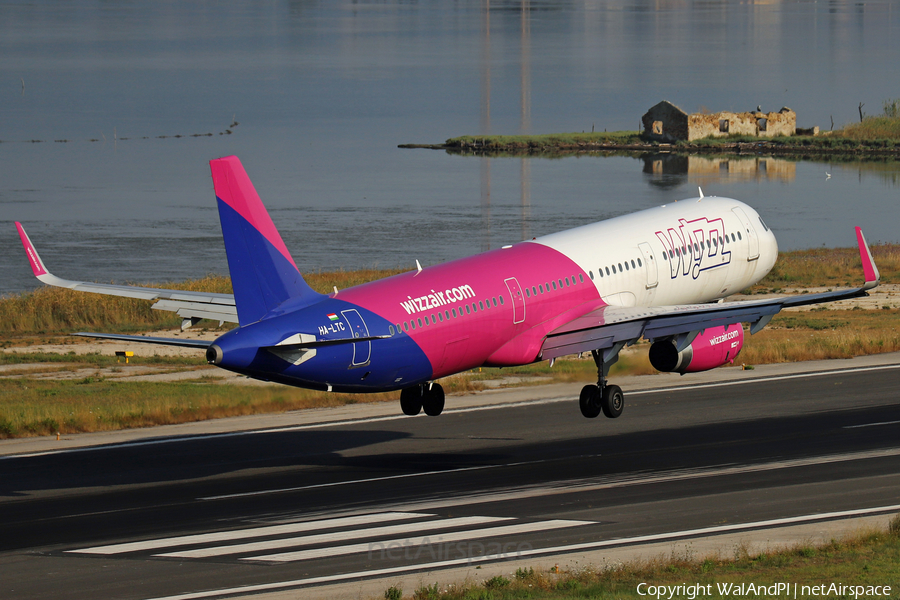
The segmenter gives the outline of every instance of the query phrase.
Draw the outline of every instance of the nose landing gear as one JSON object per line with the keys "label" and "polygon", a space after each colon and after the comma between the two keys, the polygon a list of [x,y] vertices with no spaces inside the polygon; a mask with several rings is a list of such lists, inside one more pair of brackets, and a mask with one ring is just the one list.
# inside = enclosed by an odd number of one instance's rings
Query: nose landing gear
{"label": "nose landing gear", "polygon": [[402,390],[400,399],[401,409],[404,414],[411,416],[417,415],[422,409],[428,416],[436,416],[440,415],[444,407],[445,401],[445,396],[444,391],[441,385],[436,383],[422,384]]}

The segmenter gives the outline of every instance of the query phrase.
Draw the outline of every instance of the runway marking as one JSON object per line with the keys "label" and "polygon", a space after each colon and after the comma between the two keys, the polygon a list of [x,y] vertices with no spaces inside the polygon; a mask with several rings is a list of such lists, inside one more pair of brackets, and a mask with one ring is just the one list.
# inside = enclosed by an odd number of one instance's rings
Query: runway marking
{"label": "runway marking", "polygon": [[[622,538],[577,544],[528,550],[524,549],[516,553],[516,558],[521,558],[546,554],[562,554],[615,546],[623,546],[682,538],[710,535],[819,521],[835,520],[850,517],[892,512],[900,510],[900,505],[886,506],[808,515],[730,525],[726,525],[627,538]],[[236,594],[244,594],[330,583],[363,578],[372,578],[415,571],[425,571],[472,564],[497,561],[498,557],[489,555],[379,569],[246,586],[205,591],[153,598],[146,600],[191,600]]]}
{"label": "runway marking", "polygon": [[[264,495],[346,485],[362,483],[369,483],[397,479],[471,471],[505,467],[509,467],[538,464],[550,462],[550,459],[533,460],[502,464],[483,465],[470,467],[462,467],[453,469],[439,470],[394,475],[370,478],[316,484],[286,488],[263,490],[197,498],[198,501],[207,501]],[[572,460],[597,457],[601,454],[574,456]]]}
{"label": "runway marking", "polygon": [[870,427],[877,426],[897,424],[900,423],[900,420],[895,420],[893,421],[872,423],[856,425],[848,426],[844,426],[843,429],[850,429]]}
{"label": "runway marking", "polygon": [[540,485],[516,489],[512,491],[501,491],[471,494],[420,502],[402,504],[404,510],[429,510],[474,504],[524,499],[581,492],[588,492],[633,486],[655,484],[703,478],[734,475],[820,465],[859,460],[865,460],[900,456],[900,447],[851,453],[771,462],[752,465],[725,465],[677,470],[655,474],[646,473],[598,478],[562,481],[552,485]]}
{"label": "runway marking", "polygon": [[[498,517],[472,516],[403,524],[383,527],[377,527],[343,531],[316,535],[285,538],[240,544],[173,552],[153,555],[160,557],[185,558],[205,558],[309,545],[369,537],[375,537],[439,529],[484,524],[512,520],[512,517]],[[317,551],[329,550],[325,548]]]}
{"label": "runway marking", "polygon": [[279,535],[366,524],[436,516],[432,514],[405,512],[387,512],[346,517],[299,522],[281,525],[260,527],[203,534],[182,536],[110,545],[66,551],[72,553],[110,555],[189,545],[220,542],[275,535]]}
{"label": "runway marking", "polygon": [[[384,416],[280,427],[248,431],[227,432],[186,436],[180,436],[104,445],[0,456],[0,460],[6,460],[124,448],[128,448],[212,439],[221,439],[249,435],[256,435],[371,423],[413,418],[403,415]],[[682,391],[796,379],[848,374],[884,370],[900,369],[900,364],[894,364],[784,375],[728,381],[713,382],[693,385],[629,391],[628,396],[677,391]],[[445,414],[459,414],[482,411],[541,405],[574,401],[571,396],[560,397],[519,402],[512,402],[464,408],[451,408],[444,411]],[[420,418],[429,418],[421,414]]]}
{"label": "runway marking", "polygon": [[242,558],[241,561],[291,562],[369,552],[385,552],[392,548],[397,549],[419,546],[426,544],[442,544],[472,539],[480,539],[559,529],[584,525],[591,525],[596,523],[589,521],[552,520],[539,522],[476,529],[442,534],[438,537],[425,536],[361,543],[348,545]]}

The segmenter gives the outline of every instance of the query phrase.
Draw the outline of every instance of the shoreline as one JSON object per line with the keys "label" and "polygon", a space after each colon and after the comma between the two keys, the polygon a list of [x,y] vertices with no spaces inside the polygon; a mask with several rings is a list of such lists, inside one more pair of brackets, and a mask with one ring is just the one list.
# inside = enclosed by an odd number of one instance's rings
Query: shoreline
{"label": "shoreline", "polygon": [[799,137],[789,142],[786,138],[764,139],[740,139],[732,141],[702,140],[691,142],[666,143],[642,140],[637,132],[552,134],[535,136],[463,136],[449,139],[440,144],[400,144],[397,148],[442,150],[450,154],[496,155],[501,154],[518,156],[569,155],[612,152],[637,153],[708,154],[749,155],[766,154],[797,157],[801,159],[807,156],[842,156],[885,158],[900,158],[900,140],[860,140],[826,135]]}

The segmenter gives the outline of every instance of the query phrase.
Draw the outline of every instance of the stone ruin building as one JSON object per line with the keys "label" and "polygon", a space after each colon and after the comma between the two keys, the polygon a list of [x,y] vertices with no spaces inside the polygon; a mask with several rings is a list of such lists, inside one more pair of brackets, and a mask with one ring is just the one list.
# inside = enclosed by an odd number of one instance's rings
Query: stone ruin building
{"label": "stone ruin building", "polygon": [[690,141],[710,137],[724,137],[733,134],[760,137],[791,136],[796,134],[796,113],[786,107],[777,112],[764,113],[760,111],[754,111],[738,113],[730,112],[688,114],[668,101],[662,101],[648,110],[642,118],[645,135],[652,139],[665,142],[672,142],[682,140]]}

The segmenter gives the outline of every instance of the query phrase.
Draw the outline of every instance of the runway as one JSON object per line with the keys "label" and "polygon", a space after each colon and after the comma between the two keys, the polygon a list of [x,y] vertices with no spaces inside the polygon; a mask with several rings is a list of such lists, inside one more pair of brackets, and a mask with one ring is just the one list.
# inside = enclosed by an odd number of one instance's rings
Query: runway
{"label": "runway", "polygon": [[110,598],[204,598],[283,590],[299,594],[326,584],[500,562],[510,558],[537,558],[637,544],[900,511],[900,412],[896,395],[900,358],[895,355],[870,366],[843,368],[847,361],[835,362],[826,370],[798,365],[789,373],[761,370],[736,383],[721,369],[713,379],[658,379],[657,389],[626,390],[626,411],[620,419],[584,419],[577,410],[577,385],[570,400],[539,395],[527,402],[452,407],[440,417],[399,418],[389,414],[249,431],[163,438],[144,435],[132,442],[0,458],[0,568],[4,598]]}

